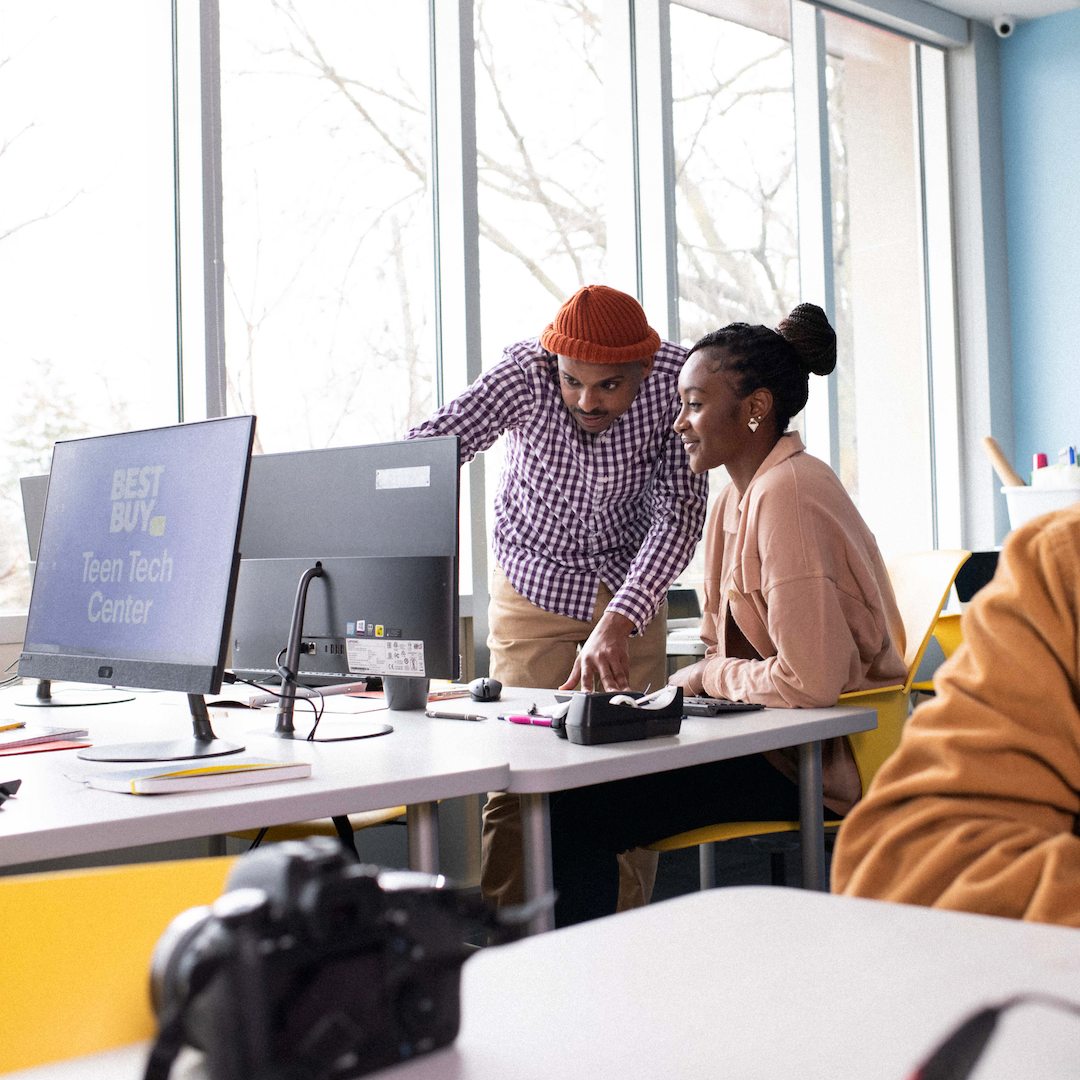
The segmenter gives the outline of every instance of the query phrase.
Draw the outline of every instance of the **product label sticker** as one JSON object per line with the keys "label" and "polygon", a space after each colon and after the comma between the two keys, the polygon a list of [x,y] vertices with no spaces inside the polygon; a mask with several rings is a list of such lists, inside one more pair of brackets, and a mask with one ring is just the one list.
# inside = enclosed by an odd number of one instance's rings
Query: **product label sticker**
{"label": "product label sticker", "polygon": [[353,674],[392,675],[411,677],[426,677],[423,642],[416,640],[365,639],[355,637],[346,639],[346,649],[349,672]]}
{"label": "product label sticker", "polygon": [[412,467],[376,470],[376,490],[385,490],[424,487],[430,487],[430,466]]}

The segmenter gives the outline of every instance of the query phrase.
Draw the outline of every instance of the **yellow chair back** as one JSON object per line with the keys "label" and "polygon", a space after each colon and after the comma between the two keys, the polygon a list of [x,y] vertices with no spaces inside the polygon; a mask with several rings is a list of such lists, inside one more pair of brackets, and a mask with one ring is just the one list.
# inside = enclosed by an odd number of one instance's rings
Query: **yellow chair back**
{"label": "yellow chair back", "polygon": [[0,878],[0,925],[3,929],[4,1018],[0,1026],[0,1074],[98,1052],[150,1038],[157,1029],[149,1002],[149,961],[155,943],[172,918],[185,909],[214,901],[221,893],[233,858],[214,858]]}
{"label": "yellow chair back", "polygon": [[956,574],[972,553],[964,550],[935,550],[902,555],[887,561],[887,569],[905,631],[906,643],[904,661],[908,671],[905,688],[909,691],[939,615],[946,602]]}
{"label": "yellow chair back", "polygon": [[946,659],[950,658],[960,645],[962,640],[961,625],[961,616],[957,614],[943,614],[938,617],[933,633],[939,644]]}

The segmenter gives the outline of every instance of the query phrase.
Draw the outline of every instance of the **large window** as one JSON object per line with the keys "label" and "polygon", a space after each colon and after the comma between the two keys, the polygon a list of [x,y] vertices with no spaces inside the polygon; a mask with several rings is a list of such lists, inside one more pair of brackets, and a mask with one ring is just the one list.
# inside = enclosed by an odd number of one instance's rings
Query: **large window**
{"label": "large window", "polygon": [[0,480],[0,611],[26,609],[30,587],[18,476],[49,471],[54,440],[177,421],[178,411],[170,8],[166,0],[119,0],[103,6],[50,0],[29,4],[5,0],[0,5],[0,295],[3,299],[0,336],[3,376],[0,413],[4,458]]}
{"label": "large window", "polygon": [[787,1],[757,3],[752,27],[682,6],[671,7],[672,84],[679,281],[679,318],[682,341],[689,345],[709,331],[736,320],[775,326],[798,300],[799,284],[792,65],[787,18]]}
{"label": "large window", "polygon": [[933,547],[929,390],[925,327],[920,163],[919,159],[915,43],[866,24],[829,13],[825,15],[836,313],[841,477],[888,554]]}
{"label": "large window", "polygon": [[227,388],[229,412],[256,412],[258,449],[273,451],[396,439],[429,414],[434,404],[435,364],[433,310],[432,212],[429,195],[430,154],[428,4],[420,0],[383,4],[333,0],[221,0],[221,102]]}
{"label": "large window", "polygon": [[[958,431],[944,52],[800,0],[473,0],[202,0],[200,5],[138,0],[89,5],[72,0],[0,1],[0,284],[5,390],[0,396],[0,610],[25,607],[29,584],[17,477],[46,470],[55,438],[172,422],[181,415],[256,412],[261,451],[397,439],[515,340],[539,334],[565,298],[592,281],[638,291],[654,326],[687,343],[734,319],[774,325],[803,297],[833,307],[841,358],[826,394],[795,422],[838,470],[886,552],[959,544]],[[462,543],[480,542],[480,506]]]}
{"label": "large window", "polygon": [[601,0],[477,0],[475,5],[478,197],[481,270],[482,335],[485,367],[498,360],[504,345],[540,334],[563,301],[583,285],[605,281],[606,227],[605,198],[606,103],[603,82]]}

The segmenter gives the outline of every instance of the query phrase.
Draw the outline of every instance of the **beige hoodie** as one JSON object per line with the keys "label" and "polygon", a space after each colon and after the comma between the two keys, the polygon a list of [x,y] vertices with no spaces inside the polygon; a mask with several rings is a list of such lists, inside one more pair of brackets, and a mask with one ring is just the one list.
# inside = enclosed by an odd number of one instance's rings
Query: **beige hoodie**
{"label": "beige hoodie", "polygon": [[962,618],[963,644],[935,676],[936,698],[915,710],[897,752],[882,766],[866,797],[841,828],[833,863],[833,889],[854,895],[1080,927],[1080,552],[1080,504],[1033,520],[1008,537],[993,581],[979,592]]}
{"label": "beige hoodie", "polygon": [[[889,579],[875,539],[830,466],[807,454],[797,432],[783,435],[740,497],[734,484],[724,490],[711,511],[705,530],[706,554],[705,602],[701,636],[708,646],[702,687],[707,694],[780,707],[821,707],[835,704],[841,693],[898,684],[905,680],[904,632]],[[862,794],[858,772],[846,739],[833,739],[823,745],[823,788],[827,807],[844,814]],[[792,780],[798,777],[794,751],[768,753],[769,760]],[[729,640],[728,616],[747,641]]]}

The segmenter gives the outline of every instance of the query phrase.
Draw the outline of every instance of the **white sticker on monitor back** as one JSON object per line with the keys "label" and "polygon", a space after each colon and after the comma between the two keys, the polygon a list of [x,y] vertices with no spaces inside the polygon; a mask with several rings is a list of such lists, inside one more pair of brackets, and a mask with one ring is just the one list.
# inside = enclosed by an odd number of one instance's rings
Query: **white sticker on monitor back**
{"label": "white sticker on monitor back", "polygon": [[430,466],[411,467],[376,470],[376,490],[430,487]]}
{"label": "white sticker on monitor back", "polygon": [[346,638],[347,663],[350,673],[415,677],[426,677],[423,642],[416,640]]}

